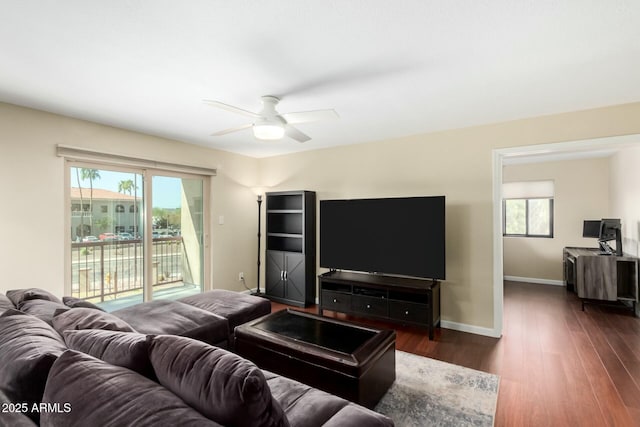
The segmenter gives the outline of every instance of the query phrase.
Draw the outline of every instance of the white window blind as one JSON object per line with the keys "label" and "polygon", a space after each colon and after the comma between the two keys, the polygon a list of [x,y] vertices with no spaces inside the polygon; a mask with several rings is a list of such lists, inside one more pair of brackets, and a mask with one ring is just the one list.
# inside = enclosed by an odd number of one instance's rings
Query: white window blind
{"label": "white window blind", "polygon": [[543,198],[554,198],[554,181],[550,180],[546,180],[544,181],[527,181],[503,183],[503,199],[520,199]]}

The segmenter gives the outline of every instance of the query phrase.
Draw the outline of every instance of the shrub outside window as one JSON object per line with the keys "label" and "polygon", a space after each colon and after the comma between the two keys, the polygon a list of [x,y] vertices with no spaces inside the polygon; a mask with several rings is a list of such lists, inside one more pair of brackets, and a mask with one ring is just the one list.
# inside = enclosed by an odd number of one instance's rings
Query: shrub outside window
{"label": "shrub outside window", "polygon": [[530,237],[542,237],[553,238],[553,198],[523,198],[521,199],[505,199],[503,202],[503,236]]}

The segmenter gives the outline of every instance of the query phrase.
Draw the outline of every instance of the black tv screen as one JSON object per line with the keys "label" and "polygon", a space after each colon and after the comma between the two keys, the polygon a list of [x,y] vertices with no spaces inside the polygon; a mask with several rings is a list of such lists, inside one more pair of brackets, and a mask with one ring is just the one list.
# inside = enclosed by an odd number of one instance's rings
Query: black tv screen
{"label": "black tv screen", "polygon": [[341,200],[320,200],[320,266],[326,268],[370,272],[445,280],[445,196],[421,197]]}

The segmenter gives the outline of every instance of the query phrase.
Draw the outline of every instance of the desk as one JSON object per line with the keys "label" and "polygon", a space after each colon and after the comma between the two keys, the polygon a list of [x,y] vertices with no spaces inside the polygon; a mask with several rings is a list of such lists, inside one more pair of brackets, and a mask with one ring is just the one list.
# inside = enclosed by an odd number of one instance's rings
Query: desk
{"label": "desk", "polygon": [[568,290],[576,292],[583,302],[583,309],[585,300],[630,302],[635,313],[638,299],[638,258],[630,256],[605,255],[597,248],[565,247],[563,251],[564,280]]}

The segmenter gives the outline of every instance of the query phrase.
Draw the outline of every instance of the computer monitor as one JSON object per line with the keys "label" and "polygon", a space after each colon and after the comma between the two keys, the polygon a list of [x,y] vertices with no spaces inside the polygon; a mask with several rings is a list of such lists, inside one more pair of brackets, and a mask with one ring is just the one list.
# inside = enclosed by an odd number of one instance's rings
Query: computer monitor
{"label": "computer monitor", "polygon": [[600,220],[584,220],[583,227],[583,238],[600,238],[600,233],[601,225],[602,221]]}
{"label": "computer monitor", "polygon": [[[599,237],[598,238],[599,244],[603,252],[607,254],[615,254],[622,257],[622,255],[621,223],[620,219],[602,219],[601,222]],[[616,244],[615,251],[607,242],[615,240]]]}
{"label": "computer monitor", "polygon": [[601,219],[600,232],[598,237],[599,241],[609,241],[616,240],[618,232],[621,230],[621,223],[620,219]]}

